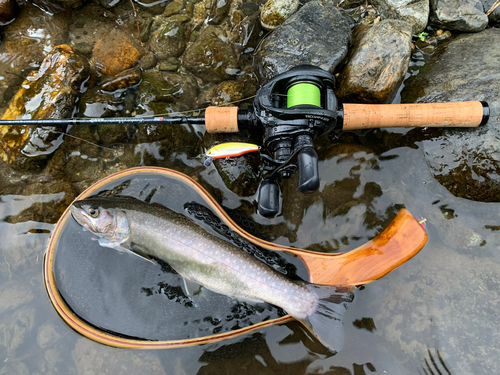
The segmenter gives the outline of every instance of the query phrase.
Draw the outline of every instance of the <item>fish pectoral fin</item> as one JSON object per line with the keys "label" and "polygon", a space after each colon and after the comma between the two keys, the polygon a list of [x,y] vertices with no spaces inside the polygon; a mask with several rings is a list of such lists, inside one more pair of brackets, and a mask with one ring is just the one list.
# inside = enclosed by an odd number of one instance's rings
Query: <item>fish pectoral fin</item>
{"label": "fish pectoral fin", "polygon": [[145,254],[141,252],[137,252],[132,250],[124,249],[127,251],[132,254],[137,256],[142,259],[143,259],[153,264],[157,264],[152,258]]}
{"label": "fish pectoral fin", "polygon": [[104,247],[108,247],[116,250],[120,252],[121,253],[125,253],[134,255],[138,257],[154,264],[156,264],[150,257],[145,254],[144,254],[139,251],[134,251],[128,248],[123,246],[122,244],[107,240],[108,239],[100,238],[99,240],[99,244]]}
{"label": "fish pectoral fin", "polygon": [[202,287],[200,284],[193,281],[187,278],[183,277],[184,284],[184,288],[187,296],[191,297],[202,293]]}

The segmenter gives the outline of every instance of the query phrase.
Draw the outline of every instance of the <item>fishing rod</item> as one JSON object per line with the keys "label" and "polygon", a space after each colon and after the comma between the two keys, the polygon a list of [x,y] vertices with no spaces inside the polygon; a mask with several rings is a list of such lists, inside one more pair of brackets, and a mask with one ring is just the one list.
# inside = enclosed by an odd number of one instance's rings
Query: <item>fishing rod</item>
{"label": "fishing rod", "polygon": [[279,180],[290,178],[294,172],[298,171],[298,190],[304,193],[311,193],[319,189],[318,159],[313,143],[318,136],[327,133],[337,134],[342,131],[389,127],[476,127],[488,121],[490,111],[487,103],[476,101],[437,103],[395,104],[343,104],[340,108],[334,92],[335,80],[332,74],[320,68],[310,65],[300,65],[272,79],[258,89],[252,108],[243,111],[236,107],[207,107],[204,116],[96,118],[52,119],[35,120],[31,119],[0,120],[0,125],[88,125],[111,124],[204,124],[208,133],[227,133],[260,128],[263,135],[263,145],[270,155],[260,153],[266,164],[265,169],[270,172],[260,183],[258,191],[258,213],[267,217],[275,216],[279,212],[280,200]]}

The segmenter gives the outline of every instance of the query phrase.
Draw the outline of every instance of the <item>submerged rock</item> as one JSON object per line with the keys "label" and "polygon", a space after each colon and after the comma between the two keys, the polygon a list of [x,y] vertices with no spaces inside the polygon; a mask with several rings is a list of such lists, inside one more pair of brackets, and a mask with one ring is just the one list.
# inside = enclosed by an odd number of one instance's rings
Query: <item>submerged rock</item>
{"label": "submerged rock", "polygon": [[380,103],[391,102],[406,74],[411,54],[411,26],[406,22],[398,20],[385,20],[370,28],[357,40],[352,48],[351,56],[346,64],[340,72],[336,93],[341,102]]}
{"label": "submerged rock", "polygon": [[430,16],[429,23],[434,26],[456,31],[469,32],[477,32],[485,29],[488,25],[488,17],[483,10],[483,6],[480,0],[430,0]]}
{"label": "submerged rock", "polygon": [[289,70],[293,67],[302,64],[311,64],[333,72],[337,66],[346,56],[351,35],[351,28],[354,24],[352,18],[332,4],[315,1],[311,1],[304,6],[264,40],[257,51],[255,63],[257,72],[261,81],[266,81],[277,75]]}
{"label": "submerged rock", "polygon": [[23,305],[27,304],[33,300],[34,296],[33,290],[29,287],[23,284],[16,282],[9,282],[3,284],[0,288],[0,300],[3,302],[0,305],[0,314],[10,310],[17,310]]}
{"label": "submerged rock", "polygon": [[158,357],[152,353],[147,351],[135,351],[123,350],[109,347],[98,344],[85,338],[81,338],[77,342],[72,354],[76,369],[76,373],[80,375],[120,374],[125,373],[131,375],[139,375],[148,374],[165,375],[166,373]]}
{"label": "submerged rock", "polygon": [[65,42],[68,34],[70,18],[66,12],[54,14],[49,14],[27,1],[19,11],[14,21],[2,27],[2,43],[0,43],[0,109],[5,111],[6,105],[18,89],[24,78],[34,69],[38,67],[48,52],[57,45]]}
{"label": "submerged rock", "polygon": [[81,5],[88,0],[34,0],[32,1],[42,8],[48,11],[53,12],[58,12],[64,9],[75,9],[81,6]]}
{"label": "submerged rock", "polygon": [[169,72],[147,71],[143,75],[143,80],[141,84],[138,88],[137,103],[137,113],[145,115],[160,114],[165,114],[193,109],[194,104],[198,93],[198,85],[195,78],[189,74],[181,74]]}
{"label": "submerged rock", "polygon": [[113,29],[102,36],[95,46],[93,52],[92,60],[95,67],[98,72],[105,75],[112,76],[121,72],[134,66],[144,54],[144,49],[140,46],[136,40],[120,29]]}
{"label": "submerged rock", "polygon": [[476,34],[463,34],[440,49],[421,70],[419,74],[407,80],[401,95],[402,102],[410,103],[417,102],[438,102],[480,100],[488,102],[491,109],[490,119],[487,124],[478,128],[445,129],[441,128],[429,131],[430,139],[423,142],[426,158],[432,173],[437,180],[456,196],[478,201],[493,202],[500,202],[500,81],[498,67],[500,59],[500,51],[497,47],[500,42],[500,29],[491,28]]}
{"label": "submerged rock", "polygon": [[233,0],[210,0],[210,5],[208,15],[208,20],[207,20],[209,24],[218,24],[222,22],[227,16]]}
{"label": "submerged rock", "polygon": [[412,33],[417,34],[423,31],[427,25],[429,16],[429,0],[371,0],[371,2],[377,9],[384,19],[399,19],[408,22],[412,25]]}
{"label": "submerged rock", "polygon": [[[85,58],[75,53],[69,45],[60,45],[52,50],[44,60],[39,70],[30,74],[14,97],[1,119],[33,118],[31,119],[64,118],[71,117],[83,83],[89,77],[89,65]],[[50,132],[44,132],[42,128],[24,125],[6,126],[0,126],[0,156],[4,162],[14,163],[19,166],[27,162],[26,156],[38,156],[43,157],[53,152],[59,144],[53,141],[61,136]]]}
{"label": "submerged rock", "polygon": [[215,26],[209,26],[201,33],[196,41],[190,46],[186,50],[183,56],[183,66],[190,72],[206,82],[218,83],[229,79],[239,71],[239,66],[237,57],[231,44],[224,36],[222,29]]}
{"label": "submerged rock", "polygon": [[25,196],[31,196],[37,194],[44,194],[53,198],[46,202],[36,202],[31,205],[17,214],[5,217],[5,221],[12,224],[30,221],[48,223],[56,223],[64,212],[74,199],[76,195],[70,183],[59,180],[51,180],[47,177],[46,180],[35,182],[27,186],[21,191],[20,195]]}
{"label": "submerged rock", "polygon": [[9,23],[13,21],[19,9],[19,8],[16,1],[14,0],[0,0],[0,25],[4,25]]}
{"label": "submerged rock", "polygon": [[173,16],[165,19],[160,18],[161,23],[155,21],[152,26],[153,31],[150,40],[150,45],[156,56],[161,63],[171,57],[177,58],[182,55],[186,47],[186,31],[185,24],[188,19],[187,16],[183,17],[179,16]]}
{"label": "submerged rock", "polygon": [[16,351],[25,341],[27,337],[31,332],[34,326],[35,316],[35,310],[32,308],[23,307],[15,311],[9,318],[5,324],[2,324],[0,331],[0,344],[6,348],[7,354],[10,357],[15,357]]}

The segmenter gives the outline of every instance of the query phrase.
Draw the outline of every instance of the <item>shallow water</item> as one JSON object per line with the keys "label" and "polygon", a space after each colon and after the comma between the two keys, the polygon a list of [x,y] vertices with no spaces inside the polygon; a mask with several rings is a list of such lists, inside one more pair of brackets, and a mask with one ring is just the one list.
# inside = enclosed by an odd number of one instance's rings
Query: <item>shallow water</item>
{"label": "shallow water", "polygon": [[[347,251],[368,241],[385,227],[400,207],[407,207],[413,214],[427,218],[428,243],[418,255],[385,277],[357,291],[355,300],[343,319],[346,332],[345,348],[333,357],[297,323],[268,328],[227,341],[198,347],[146,352],[108,348],[80,336],[65,325],[52,308],[43,287],[42,265],[44,252],[53,224],[29,221],[11,224],[4,220],[39,202],[47,202],[56,198],[51,194],[3,195],[0,204],[0,225],[2,256],[0,263],[1,326],[0,333],[2,373],[98,373],[106,369],[112,373],[135,373],[147,362],[154,373],[200,374],[237,373],[302,374],[306,373],[351,374],[385,373],[394,374],[437,373],[437,368],[443,373],[463,374],[472,373],[495,374],[500,370],[497,358],[500,346],[496,325],[499,315],[498,277],[500,270],[498,250],[499,205],[494,203],[477,203],[454,197],[434,180],[428,172],[421,145],[417,143],[412,147],[395,148],[378,155],[363,150],[321,157],[319,168],[322,181],[320,192],[306,199],[294,192],[293,181],[285,182],[285,206],[292,206],[276,219],[264,219],[256,214],[252,217],[261,225],[271,225],[269,235],[279,243],[305,248]],[[178,157],[181,160],[158,160],[157,166],[171,167],[197,177],[208,189],[222,192],[222,203],[228,208],[239,208],[244,201],[254,202],[255,197],[241,198],[227,190],[214,170],[194,168],[200,163],[199,159]],[[129,363],[126,370],[109,358],[134,358],[137,368]],[[377,141],[376,133],[368,133],[364,144]],[[340,204],[329,190],[346,194]],[[319,151],[331,146],[321,139]]]}

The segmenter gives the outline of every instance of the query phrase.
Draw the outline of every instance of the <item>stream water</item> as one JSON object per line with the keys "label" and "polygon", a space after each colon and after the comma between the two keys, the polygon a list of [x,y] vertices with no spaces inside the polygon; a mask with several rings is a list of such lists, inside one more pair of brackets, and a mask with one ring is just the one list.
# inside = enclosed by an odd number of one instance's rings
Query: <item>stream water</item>
{"label": "stream water", "polygon": [[[84,168],[61,167],[64,181],[72,181],[76,190],[82,190],[98,177],[138,165],[153,165],[177,170],[195,179],[225,207],[251,217],[267,237],[277,243],[328,252],[345,252],[364,244],[383,230],[392,220],[400,208],[405,207],[416,217],[425,218],[429,242],[416,256],[383,278],[357,290],[353,302],[344,317],[345,345],[340,353],[332,355],[297,322],[270,327],[217,343],[178,349],[151,351],[116,349],[93,342],[73,331],[57,315],[46,294],[43,278],[43,260],[49,238],[61,213],[58,204],[69,194],[64,188],[45,194],[37,187],[51,183],[44,171],[12,172],[5,163],[0,166],[0,374],[237,374],[304,374],[355,375],[370,374],[500,374],[500,338],[497,327],[500,316],[500,252],[500,204],[475,202],[455,197],[432,177],[427,165],[423,143],[411,141],[414,130],[381,130],[353,133],[333,143],[326,137],[316,140],[321,186],[316,194],[305,196],[296,191],[296,177],[282,183],[283,211],[272,220],[256,214],[256,195],[238,196],[225,185],[214,164],[205,167],[199,156],[205,151],[202,145],[204,134],[199,128],[183,127],[196,141],[165,153],[160,142],[144,139],[139,143],[114,143],[103,148],[64,137],[62,144],[72,142],[65,156],[51,162],[67,166],[75,159],[84,160]],[[36,212],[40,220],[23,219],[23,212]]]}
{"label": "stream water", "polygon": [[[309,247],[347,251],[369,240],[384,228],[400,207],[407,207],[413,214],[427,218],[428,243],[418,255],[385,277],[357,291],[355,300],[343,319],[346,332],[345,348],[334,357],[323,348],[297,323],[268,328],[227,341],[198,347],[147,352],[108,348],[83,338],[66,326],[53,309],[44,290],[42,270],[44,251],[54,224],[29,221],[10,224],[5,219],[39,203],[56,199],[55,194],[2,195],[0,203],[1,263],[0,295],[2,299],[0,336],[3,361],[1,373],[98,373],[106,369],[112,373],[137,373],[134,363],[155,363],[167,373],[206,374],[234,373],[243,374],[302,374],[306,373],[349,374],[385,373],[396,374],[439,373],[494,373],[498,371],[498,339],[495,328],[499,313],[498,285],[499,257],[497,249],[499,212],[498,204],[472,202],[454,197],[430,176],[420,144],[409,147],[394,148],[379,155],[361,150],[321,158],[319,166],[321,181],[320,198],[309,199],[306,205],[294,191],[292,180],[284,190],[286,214],[273,219],[264,219],[256,214],[252,216],[261,225],[286,226],[288,234],[275,236],[274,242],[305,248]],[[200,161],[183,157],[171,161],[157,160],[159,165],[198,175],[203,185],[222,192],[225,207],[237,208],[246,202],[253,202],[255,197],[241,198],[227,190],[214,170],[191,168]],[[117,358],[125,358],[128,354],[139,357],[125,369]],[[370,133],[364,139],[376,143],[376,134]],[[343,196],[341,203],[330,191]]]}

